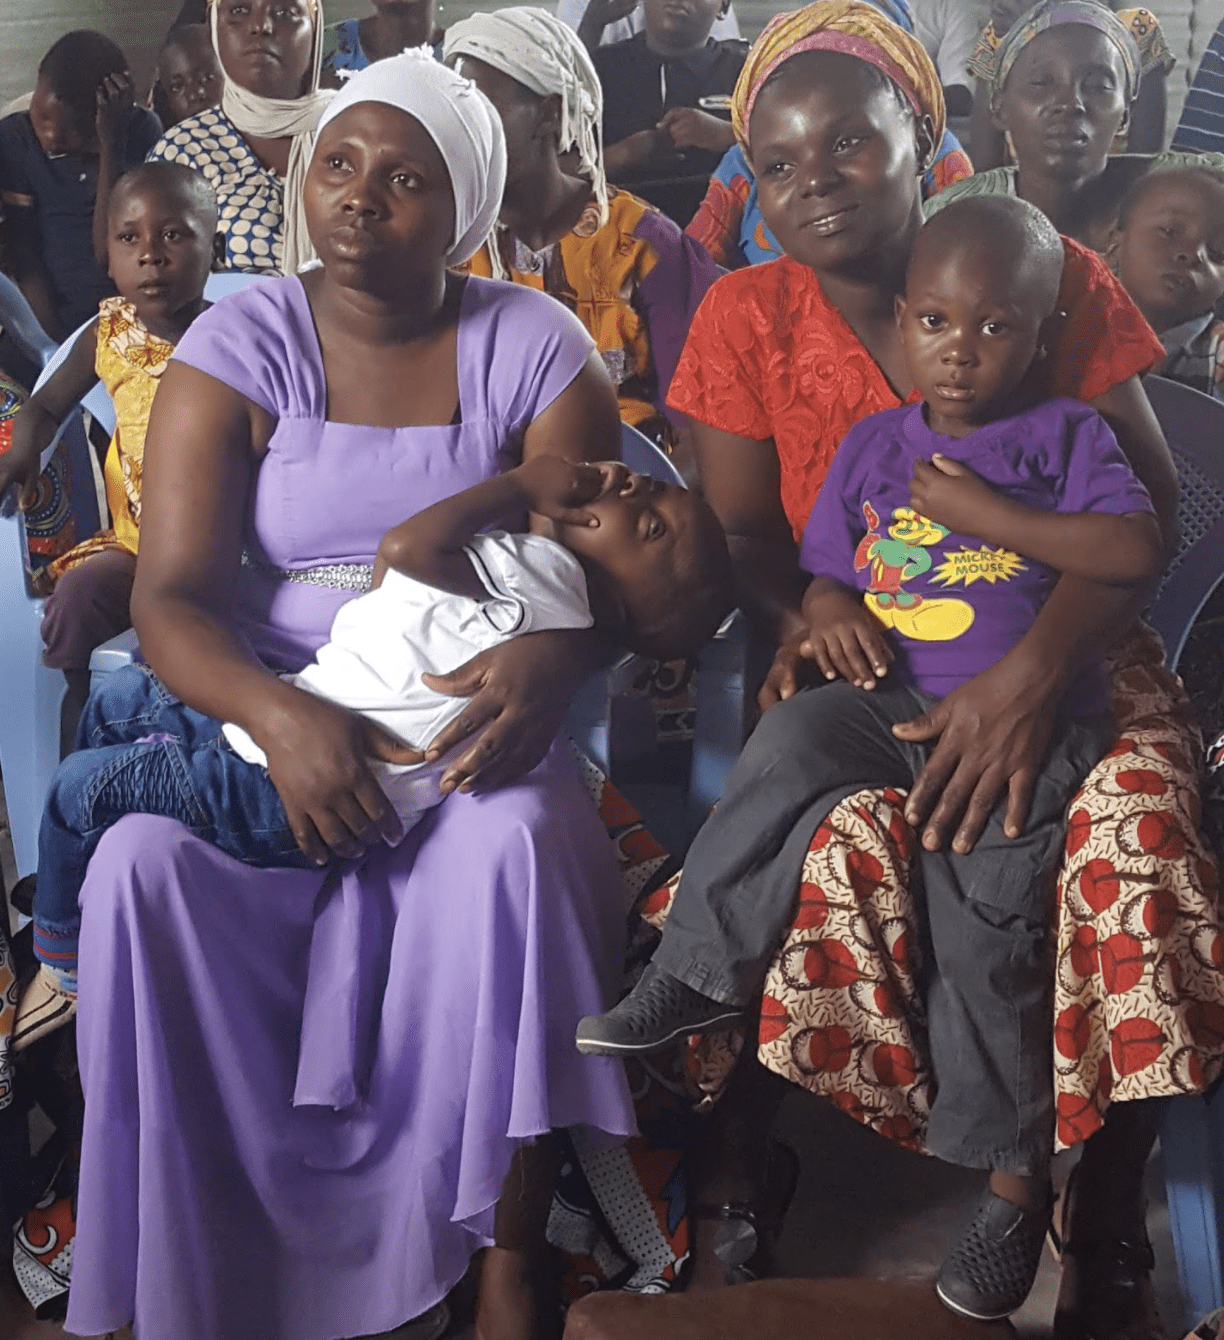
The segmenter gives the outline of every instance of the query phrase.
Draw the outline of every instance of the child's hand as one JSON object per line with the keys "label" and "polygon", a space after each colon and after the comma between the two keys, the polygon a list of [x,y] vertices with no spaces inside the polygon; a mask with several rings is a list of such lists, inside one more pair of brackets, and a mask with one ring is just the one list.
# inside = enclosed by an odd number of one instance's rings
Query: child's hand
{"label": "child's hand", "polygon": [[799,648],[801,656],[815,661],[828,681],[841,677],[860,688],[870,690],[886,673],[895,655],[885,636],[882,626],[847,589],[827,579],[817,578],[810,585],[803,601],[803,614],[808,626],[808,635]]}
{"label": "child's hand", "polygon": [[12,515],[14,498],[9,489],[15,490],[17,508],[24,511],[33,506],[37,499],[37,484],[40,474],[40,457],[37,451],[22,450],[22,443],[14,442],[13,446],[0,456],[0,515]]}
{"label": "child's hand", "polygon": [[537,455],[514,470],[530,511],[553,520],[577,525],[598,526],[598,519],[583,506],[608,494],[617,492],[628,484],[630,475],[628,468],[620,462],[577,463],[552,455]]}
{"label": "child's hand", "polygon": [[687,107],[675,107],[667,111],[656,127],[668,135],[677,148],[694,147],[723,153],[734,143],[734,132],[730,122],[697,108]]}
{"label": "child's hand", "polygon": [[135,90],[130,74],[125,72],[106,76],[97,88],[95,127],[99,145],[117,149],[121,147],[126,136],[135,105]]}
{"label": "child's hand", "polygon": [[997,503],[998,496],[990,485],[968,467],[937,452],[929,463],[920,460],[915,463],[910,495],[910,506],[921,515],[955,532],[978,537],[989,509]]}

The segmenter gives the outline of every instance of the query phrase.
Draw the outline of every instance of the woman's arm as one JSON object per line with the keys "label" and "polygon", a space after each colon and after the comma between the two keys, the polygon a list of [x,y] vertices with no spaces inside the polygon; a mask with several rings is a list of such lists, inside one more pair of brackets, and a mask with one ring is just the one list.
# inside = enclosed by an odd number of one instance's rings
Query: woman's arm
{"label": "woman's arm", "polygon": [[1127,461],[1150,495],[1166,548],[1166,558],[1173,554],[1177,541],[1177,512],[1179,492],[1176,467],[1161,428],[1138,376],[1132,376],[1094,399],[1091,403],[1111,428]]}
{"label": "woman's arm", "polygon": [[[437,692],[470,699],[462,714],[430,744],[426,757],[436,760],[475,735],[475,742],[447,770],[441,781],[442,790],[485,791],[512,783],[531,771],[543,758],[557,734],[573,693],[590,675],[608,663],[616,649],[594,629],[531,633],[484,652],[448,676],[425,678]],[[593,353],[574,381],[526,428],[523,446],[524,461],[544,453],[574,461],[615,460],[620,458],[620,423],[615,390],[598,355]]]}
{"label": "woman's arm", "polygon": [[0,457],[0,499],[14,483],[19,489],[19,504],[23,509],[33,504],[37,482],[41,469],[41,455],[54,439],[61,423],[97,381],[94,365],[98,322],[96,318],[79,336],[67,357],[48,380],[19,411],[13,422],[11,448]]}
{"label": "woman's arm", "polygon": [[803,635],[806,627],[800,611],[808,579],[798,565],[798,549],[781,503],[780,465],[773,439],[757,442],[692,420],[691,426],[702,491],[726,532],[736,577],[738,604],[776,647]]}
{"label": "woman's arm", "polygon": [[370,770],[371,755],[396,763],[417,763],[421,755],[399,744],[366,719],[278,680],[237,636],[229,616],[241,561],[243,523],[257,455],[264,449],[275,424],[270,415],[223,383],[185,364],[172,362],[164,374],[151,414],[145,450],[140,558],[132,597],[132,614],[145,658],[174,694],[201,712],[243,726],[267,754],[269,774],[284,804],[290,825],[303,851],[321,865],[333,853],[352,857],[376,837],[396,838],[401,826]]}

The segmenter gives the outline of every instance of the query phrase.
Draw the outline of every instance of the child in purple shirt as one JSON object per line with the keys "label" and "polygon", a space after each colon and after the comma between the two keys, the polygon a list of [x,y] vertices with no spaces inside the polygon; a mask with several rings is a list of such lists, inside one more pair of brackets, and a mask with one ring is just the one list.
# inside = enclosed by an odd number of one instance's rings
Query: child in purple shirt
{"label": "child in purple shirt", "polygon": [[[579,1024],[578,1050],[616,1055],[648,1052],[683,1034],[722,1027],[744,1016],[791,921],[804,857],[817,827],[841,799],[866,787],[909,788],[930,750],[895,730],[1009,653],[1032,627],[1060,575],[1139,589],[1158,574],[1164,551],[1149,499],[1096,411],[1065,398],[1033,404],[1025,374],[1041,355],[1042,326],[1053,319],[1064,259],[1058,235],[1040,211],[1015,198],[978,196],[947,207],[920,230],[896,318],[910,374],[924,401],[868,417],[846,435],[804,531],[800,562],[813,575],[802,605],[809,632],[802,651],[829,683],[802,691],[767,712],[742,753],[719,806],[693,842],[659,948],[635,990],[612,1011]],[[1031,1289],[1050,1212],[1053,877],[1064,842],[1066,805],[1113,738],[1101,666],[1092,663],[1068,686],[1023,827],[1000,801],[976,846],[916,853],[914,895],[927,946],[926,1005],[936,1096],[930,1115],[930,1150],[947,1161],[992,1172],[977,1213],[939,1273],[938,1292],[950,1309],[990,1321],[1016,1311]]]}

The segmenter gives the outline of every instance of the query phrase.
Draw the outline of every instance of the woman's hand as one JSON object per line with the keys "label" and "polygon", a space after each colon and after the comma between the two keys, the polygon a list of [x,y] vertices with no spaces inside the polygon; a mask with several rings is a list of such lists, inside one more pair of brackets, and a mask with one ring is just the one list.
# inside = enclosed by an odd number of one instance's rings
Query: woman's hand
{"label": "woman's hand", "polygon": [[906,805],[906,819],[915,829],[926,824],[920,838],[926,850],[940,850],[952,833],[951,849],[962,854],[973,849],[1001,795],[1008,796],[1003,829],[1008,837],[1018,837],[1023,831],[1035,782],[1044,759],[1065,681],[1022,650],[1023,644],[988,669],[962,685],[922,715],[892,728],[898,738],[913,742],[937,741],[910,791]]}
{"label": "woman's hand", "polygon": [[800,655],[815,662],[827,681],[841,677],[860,688],[871,691],[896,657],[879,622],[856,597],[838,583],[824,578],[815,578],[809,587],[803,602],[803,613],[809,631],[799,646]]}
{"label": "woman's hand", "polygon": [[284,805],[290,827],[302,852],[317,865],[326,865],[332,855],[351,860],[376,840],[398,841],[403,828],[370,767],[372,758],[396,765],[421,764],[425,755],[396,740],[371,720],[303,691],[293,689],[284,702],[267,714],[268,726],[259,732],[257,741],[267,754],[269,775]]}
{"label": "woman's hand", "polygon": [[588,463],[574,462],[558,456],[539,454],[514,469],[513,476],[524,494],[530,511],[543,517],[576,525],[597,526],[597,518],[585,509],[585,505],[609,494],[616,493],[628,485],[631,471],[619,461]]}
{"label": "woman's hand", "polygon": [[442,791],[489,791],[519,780],[540,763],[556,736],[575,689],[598,664],[594,652],[600,646],[589,630],[534,632],[489,649],[447,676],[423,675],[426,686],[439,693],[470,699],[462,714],[428,745],[425,758],[435,761],[475,735],[475,742],[448,767],[441,781]]}

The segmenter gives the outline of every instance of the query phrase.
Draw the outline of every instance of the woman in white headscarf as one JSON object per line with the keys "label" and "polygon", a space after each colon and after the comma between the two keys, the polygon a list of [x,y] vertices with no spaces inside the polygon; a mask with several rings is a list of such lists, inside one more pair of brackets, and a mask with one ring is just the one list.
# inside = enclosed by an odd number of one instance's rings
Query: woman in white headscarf
{"label": "woman in white headscarf", "polygon": [[666,407],[666,394],[694,312],[720,271],[706,251],[653,206],[606,183],[601,142],[602,90],[591,58],[573,30],[542,8],[518,7],[475,15],[450,27],[444,39],[445,61],[476,82],[501,115],[507,142],[507,181],[496,235],[467,263],[470,274],[499,277],[548,292],[571,308],[591,335],[617,387],[622,418],[669,448],[677,444],[686,419]]}
{"label": "woman in white headscarf", "polygon": [[304,851],[348,858],[319,871],[245,867],[192,831],[193,817],[121,819],[101,840],[83,887],[78,1031],[86,1104],[69,1328],[91,1336],[133,1323],[142,1340],[328,1340],[387,1331],[438,1305],[482,1247],[480,1340],[545,1336],[551,1318],[539,1282],[554,1159],[550,1131],[576,1125],[621,1138],[635,1127],[622,1067],[573,1054],[577,1018],[604,1007],[620,974],[624,905],[613,848],[557,729],[571,693],[604,653],[592,631],[531,633],[479,657],[440,685],[471,703],[437,743],[459,788],[400,846],[370,758],[405,761],[370,722],[283,683],[325,640],[336,610],[366,585],[382,533],[414,511],[541,452],[584,460],[615,456],[620,436],[613,390],[587,332],[554,300],[518,287],[454,274],[493,228],[506,168],[498,116],[474,85],[417,50],[377,64],[350,80],[323,117],[302,200],[319,266],[241,290],[198,318],[163,377],[147,435],[142,555],[132,608],[148,667],[115,672],[85,709],[93,743],[150,738],[152,767],[179,737],[216,738],[222,720],[242,723],[265,751],[284,814]]}
{"label": "woman in white headscarf", "polygon": [[221,104],[174,125],[150,151],[149,158],[180,162],[202,173],[215,188],[219,207],[219,232],[224,241],[227,268],[293,274],[313,257],[302,208],[302,189],[318,123],[333,94],[319,89],[323,44],[321,0],[209,0],[207,20],[225,81]]}

